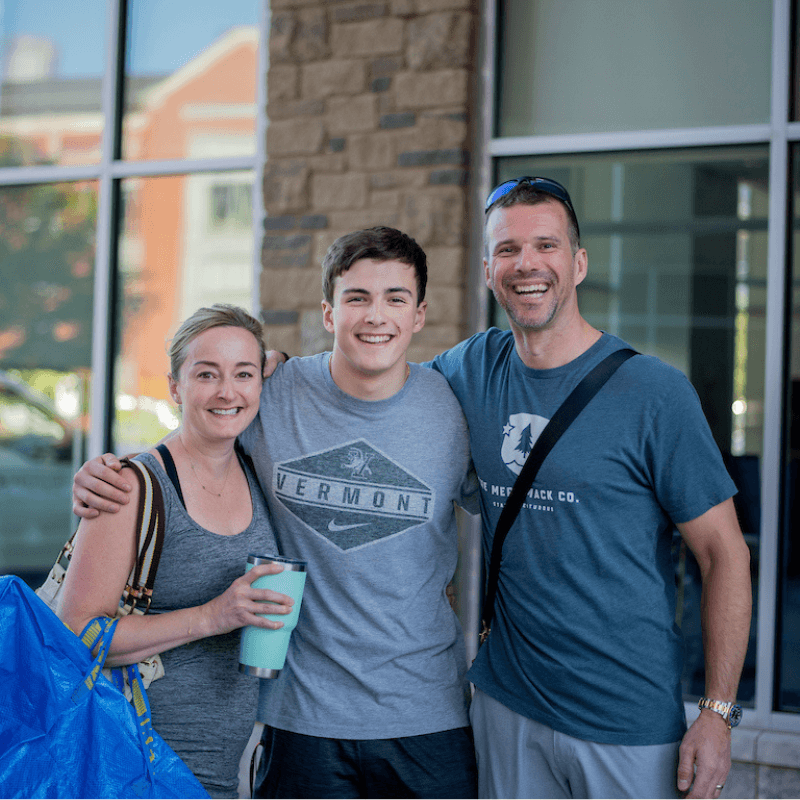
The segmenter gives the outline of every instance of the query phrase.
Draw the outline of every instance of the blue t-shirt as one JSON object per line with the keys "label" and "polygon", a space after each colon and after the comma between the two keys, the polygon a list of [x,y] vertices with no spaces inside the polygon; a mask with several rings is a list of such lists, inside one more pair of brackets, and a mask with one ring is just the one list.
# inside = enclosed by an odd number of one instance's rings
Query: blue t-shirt
{"label": "blue t-shirt", "polygon": [[[577,738],[608,744],[647,745],[678,741],[686,729],[681,695],[682,639],[675,621],[675,580],[670,548],[674,523],[691,521],[736,492],[704,417],[696,392],[683,374],[653,357],[638,355],[624,363],[561,438],[543,464],[524,505],[505,542],[492,631],[468,675],[478,687],[514,711]],[[547,370],[528,369],[517,355],[512,334],[494,329],[475,336],[436,358],[432,365],[447,377],[467,416],[472,454],[481,487],[484,556],[488,565],[493,535],[502,507],[528,453],[546,423],[580,380],[609,353],[628,345],[607,333],[570,364]]]}

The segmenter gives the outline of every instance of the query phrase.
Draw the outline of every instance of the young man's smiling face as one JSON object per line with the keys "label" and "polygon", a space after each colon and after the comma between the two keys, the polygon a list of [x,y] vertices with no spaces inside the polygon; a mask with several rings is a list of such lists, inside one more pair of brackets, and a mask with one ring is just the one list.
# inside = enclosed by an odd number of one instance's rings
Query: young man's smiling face
{"label": "young man's smiling face", "polygon": [[416,275],[413,266],[395,260],[383,261],[360,259],[336,279],[332,304],[322,301],[324,327],[335,336],[331,370],[335,382],[346,393],[366,399],[384,399],[399,391],[406,379],[406,352],[412,336],[424,327],[426,303],[417,303],[418,293]]}

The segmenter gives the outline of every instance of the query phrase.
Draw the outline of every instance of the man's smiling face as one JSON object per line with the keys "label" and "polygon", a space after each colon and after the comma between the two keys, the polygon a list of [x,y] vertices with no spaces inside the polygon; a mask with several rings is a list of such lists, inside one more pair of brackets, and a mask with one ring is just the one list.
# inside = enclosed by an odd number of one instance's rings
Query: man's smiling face
{"label": "man's smiling face", "polygon": [[417,304],[418,293],[416,275],[413,266],[394,260],[384,261],[361,259],[336,279],[333,302],[322,301],[324,326],[335,338],[331,369],[337,384],[343,391],[360,397],[359,385],[366,382],[373,386],[377,379],[386,382],[389,397],[402,386],[406,375],[406,353],[412,336],[424,326],[426,302]]}
{"label": "man's smiling face", "polygon": [[577,312],[575,287],[586,277],[586,251],[581,249],[573,254],[569,238],[567,213],[557,201],[547,201],[535,205],[517,204],[495,209],[489,216],[486,225],[487,257],[484,261],[486,283],[501,306],[506,312],[513,327],[527,331],[545,330],[556,325],[564,310]]}

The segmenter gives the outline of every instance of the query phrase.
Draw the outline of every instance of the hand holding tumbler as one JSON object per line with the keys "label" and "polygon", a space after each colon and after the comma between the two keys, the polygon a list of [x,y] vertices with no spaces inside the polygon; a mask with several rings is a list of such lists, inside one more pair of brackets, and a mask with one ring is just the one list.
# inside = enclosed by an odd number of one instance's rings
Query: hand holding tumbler
{"label": "hand holding tumbler", "polygon": [[292,630],[296,627],[301,604],[306,575],[306,562],[295,559],[266,555],[262,556],[251,554],[247,560],[246,571],[259,564],[277,563],[283,565],[283,572],[273,575],[266,575],[255,580],[251,586],[261,589],[269,589],[291,596],[295,601],[292,611],[287,615],[260,615],[272,620],[284,622],[283,628],[269,629],[247,626],[242,629],[240,648],[239,671],[261,678],[276,678],[284,665]]}

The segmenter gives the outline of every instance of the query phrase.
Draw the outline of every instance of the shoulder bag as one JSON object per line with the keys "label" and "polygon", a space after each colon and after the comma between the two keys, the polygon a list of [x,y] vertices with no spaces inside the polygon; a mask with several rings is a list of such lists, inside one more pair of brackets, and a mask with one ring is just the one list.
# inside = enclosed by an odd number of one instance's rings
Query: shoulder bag
{"label": "shoulder bag", "polygon": [[[158,481],[146,465],[126,458],[121,461],[136,473],[140,487],[139,504],[137,518],[137,558],[121,597],[116,617],[120,618],[132,613],[145,615],[149,611],[154,583],[164,539],[165,511],[162,493]],[[44,583],[36,590],[36,594],[54,611],[58,613],[63,582],[73,552],[75,533],[64,546]],[[165,675],[161,657],[157,654],[138,663],[140,674],[145,687]],[[124,682],[124,693],[129,700],[133,697],[126,672]],[[111,679],[111,671],[107,668],[103,671]]]}

